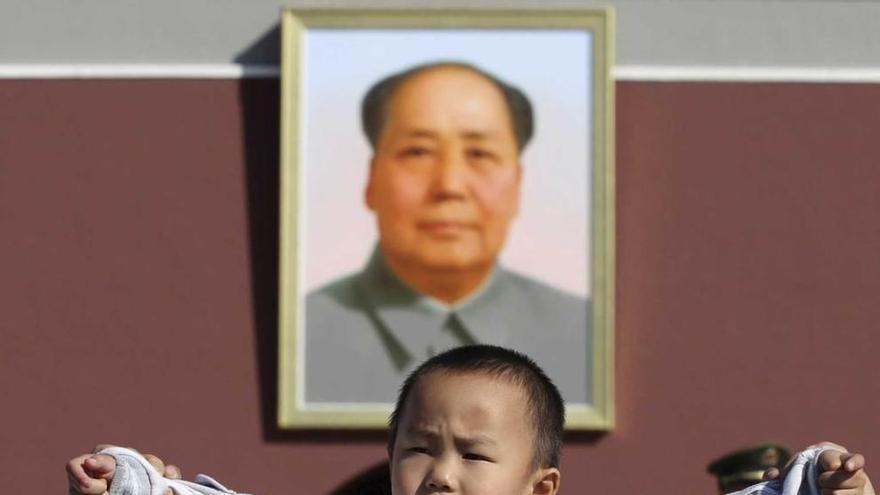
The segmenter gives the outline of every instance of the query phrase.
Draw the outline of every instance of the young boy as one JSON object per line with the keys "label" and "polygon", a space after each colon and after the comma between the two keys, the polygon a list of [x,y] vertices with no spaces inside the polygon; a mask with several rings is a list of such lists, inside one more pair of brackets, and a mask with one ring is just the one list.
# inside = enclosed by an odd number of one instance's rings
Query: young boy
{"label": "young boy", "polygon": [[407,378],[402,388],[391,420],[388,450],[391,463],[391,482],[393,495],[413,495],[417,493],[459,493],[463,495],[521,494],[552,495],[559,489],[560,479],[559,461],[564,420],[564,406],[560,394],[541,369],[525,356],[502,348],[486,346],[459,347],[428,360]]}
{"label": "young boy", "polygon": [[[431,358],[414,371],[403,384],[390,423],[389,451],[392,495],[416,495],[440,493],[467,495],[555,495],[559,489],[561,476],[559,462],[564,419],[563,401],[557,389],[538,366],[524,355],[499,347],[481,345],[456,348]],[[72,459],[68,465],[71,493],[91,494],[120,493],[113,484],[117,464],[111,456],[85,455]],[[863,458],[829,450],[823,465],[826,492],[853,495],[874,495],[863,469]],[[134,495],[150,494],[151,485],[145,480],[142,491],[128,492]]]}

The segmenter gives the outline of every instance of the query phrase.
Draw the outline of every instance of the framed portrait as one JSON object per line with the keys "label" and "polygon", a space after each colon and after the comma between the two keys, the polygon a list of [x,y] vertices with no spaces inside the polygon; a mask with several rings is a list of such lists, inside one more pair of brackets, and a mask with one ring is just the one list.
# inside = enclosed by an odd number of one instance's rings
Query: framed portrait
{"label": "framed portrait", "polygon": [[385,428],[402,380],[422,361],[447,349],[468,344],[493,344],[523,352],[541,366],[564,395],[568,429],[605,430],[613,427],[614,225],[612,22],[610,10],[289,10],[282,13],[279,415],[280,428],[359,429]]}

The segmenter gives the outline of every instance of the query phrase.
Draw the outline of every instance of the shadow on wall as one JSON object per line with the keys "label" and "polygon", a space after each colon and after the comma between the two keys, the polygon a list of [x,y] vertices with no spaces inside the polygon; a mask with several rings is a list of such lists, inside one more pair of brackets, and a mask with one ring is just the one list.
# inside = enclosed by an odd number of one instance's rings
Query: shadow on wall
{"label": "shadow on wall", "polygon": [[[241,108],[241,128],[243,135],[247,196],[249,255],[251,278],[251,289],[258,369],[261,417],[264,440],[273,441],[278,433],[275,407],[277,396],[276,383],[277,355],[276,351],[278,318],[277,275],[278,270],[279,126],[278,112],[280,99],[278,79],[258,79],[242,78],[239,87],[239,97]],[[235,62],[244,64],[253,63],[273,43],[278,44],[280,27],[276,25],[235,58]],[[278,64],[278,49],[273,62]]]}
{"label": "shadow on wall", "polygon": [[281,51],[281,32],[280,23],[277,23],[256,40],[248,47],[235,56],[234,62],[241,64],[262,65],[280,65]]}

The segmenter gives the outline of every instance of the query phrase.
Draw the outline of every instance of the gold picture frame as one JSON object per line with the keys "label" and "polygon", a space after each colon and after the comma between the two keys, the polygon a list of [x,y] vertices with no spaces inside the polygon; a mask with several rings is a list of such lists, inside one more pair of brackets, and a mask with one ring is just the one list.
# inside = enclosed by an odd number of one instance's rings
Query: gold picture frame
{"label": "gold picture frame", "polygon": [[[588,259],[587,291],[591,310],[585,331],[589,345],[584,349],[588,386],[587,399],[582,403],[568,404],[566,414],[567,430],[610,430],[614,423],[614,160],[613,131],[614,88],[611,78],[613,13],[610,9],[566,10],[331,10],[284,9],[282,13],[280,216],[278,425],[285,429],[376,429],[385,427],[393,404],[387,401],[360,403],[330,402],[307,400],[305,388],[305,302],[304,261],[310,221],[304,217],[309,195],[315,196],[305,178],[315,175],[304,161],[304,150],[314,147],[307,141],[321,134],[309,129],[304,113],[311,105],[305,84],[315,64],[325,63],[326,59],[310,55],[309,50],[319,45],[317,35],[363,35],[367,33],[390,33],[394,36],[425,32],[451,36],[458,32],[485,34],[490,37],[497,33],[523,33],[525,37],[545,33],[566,33],[587,37],[589,43],[585,60],[561,60],[561,65],[581,67],[588,78],[587,110],[584,116],[589,131],[584,135],[588,197],[586,204]],[[345,53],[336,51],[333,63],[346,68]]]}

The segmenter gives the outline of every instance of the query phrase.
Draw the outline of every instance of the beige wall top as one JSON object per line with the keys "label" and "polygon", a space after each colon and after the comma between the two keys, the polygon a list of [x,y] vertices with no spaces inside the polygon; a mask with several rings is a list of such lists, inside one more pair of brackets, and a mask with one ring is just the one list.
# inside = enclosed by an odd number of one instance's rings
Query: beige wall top
{"label": "beige wall top", "polygon": [[[714,0],[516,1],[408,1],[371,2],[378,7],[459,6],[470,5],[531,8],[546,5],[561,7],[611,5],[617,9],[617,62],[618,66],[685,67],[880,68],[880,2],[839,0]],[[352,7],[366,4],[355,0],[335,1],[287,2],[276,0],[192,0],[184,2],[165,0],[146,2],[137,0],[60,2],[49,0],[0,2],[0,64],[183,63],[277,65],[277,29],[280,8],[286,5],[332,7]]]}

